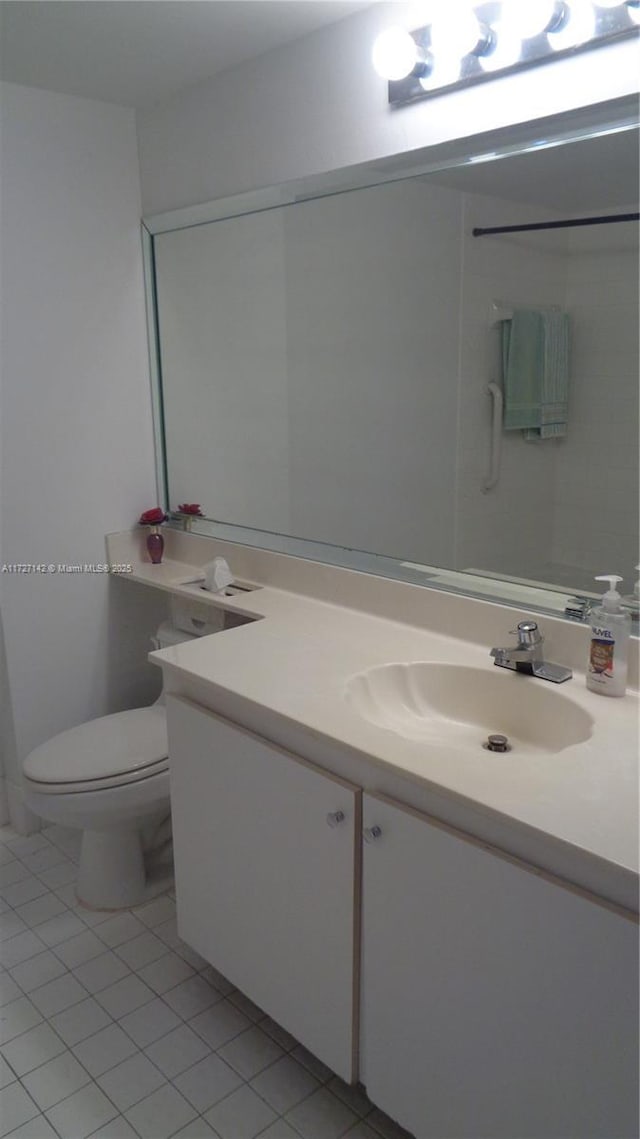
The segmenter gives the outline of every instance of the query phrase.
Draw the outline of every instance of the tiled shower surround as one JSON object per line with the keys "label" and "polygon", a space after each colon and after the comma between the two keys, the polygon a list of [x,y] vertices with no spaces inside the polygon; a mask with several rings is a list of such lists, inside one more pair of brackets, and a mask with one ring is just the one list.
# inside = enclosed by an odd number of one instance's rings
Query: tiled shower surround
{"label": "tiled shower surround", "polygon": [[370,1103],[362,1089],[348,1087],[184,943],[177,936],[174,899],[169,893],[133,910],[113,914],[91,911],[78,904],[75,894],[79,832],[52,825],[36,835],[21,837],[7,827],[0,830],[0,1135],[20,1139],[208,1139],[339,1139],[412,1139]]}

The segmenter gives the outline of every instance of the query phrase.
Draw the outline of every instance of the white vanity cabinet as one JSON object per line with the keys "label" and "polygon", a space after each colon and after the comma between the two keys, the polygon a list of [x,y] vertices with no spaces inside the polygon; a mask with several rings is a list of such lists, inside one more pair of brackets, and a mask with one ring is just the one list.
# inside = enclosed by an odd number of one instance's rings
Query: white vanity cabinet
{"label": "white vanity cabinet", "polygon": [[638,946],[636,925],[625,916],[425,816],[382,797],[364,795],[363,919],[361,1078],[372,1100],[421,1139],[631,1139],[638,1134],[637,1070]]}
{"label": "white vanity cabinet", "polygon": [[180,697],[167,696],[167,705],[178,926],[181,937],[346,1081],[354,1078],[357,1024],[356,975],[358,965],[359,868],[361,795],[358,789]]}

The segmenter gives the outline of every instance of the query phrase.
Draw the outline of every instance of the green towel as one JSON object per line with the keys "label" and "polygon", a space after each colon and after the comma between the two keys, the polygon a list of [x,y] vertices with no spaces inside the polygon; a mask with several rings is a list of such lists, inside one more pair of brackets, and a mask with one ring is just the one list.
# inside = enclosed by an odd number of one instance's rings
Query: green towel
{"label": "green towel", "polygon": [[540,312],[533,310],[520,309],[514,311],[512,319],[502,322],[504,409],[504,430],[523,430],[527,440],[564,437],[567,430],[568,402],[569,316],[559,311]]}

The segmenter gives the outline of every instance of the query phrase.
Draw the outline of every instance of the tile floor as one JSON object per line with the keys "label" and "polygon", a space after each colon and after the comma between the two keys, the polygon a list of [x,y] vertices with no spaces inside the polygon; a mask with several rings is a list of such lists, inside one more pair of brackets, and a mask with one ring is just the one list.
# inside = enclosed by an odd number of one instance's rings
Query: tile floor
{"label": "tile floor", "polygon": [[32,837],[17,836],[10,828],[0,828],[0,1135],[20,1139],[199,1139],[339,1139],[412,1139],[370,1103],[362,1090],[348,1087],[177,937],[174,898],[168,894],[138,908],[113,915],[92,912],[77,904],[74,889],[79,832],[51,825]]}

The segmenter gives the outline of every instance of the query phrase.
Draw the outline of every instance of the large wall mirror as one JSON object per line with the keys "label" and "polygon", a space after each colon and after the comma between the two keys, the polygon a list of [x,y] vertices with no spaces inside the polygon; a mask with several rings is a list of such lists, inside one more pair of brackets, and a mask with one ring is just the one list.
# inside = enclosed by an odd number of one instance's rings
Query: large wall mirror
{"label": "large wall mirror", "polygon": [[[569,593],[590,593],[596,573],[618,572],[631,593],[638,563],[638,221],[563,226],[554,223],[631,214],[638,209],[638,133],[627,126],[486,161],[467,161],[427,173],[350,189],[194,224],[165,216],[152,239],[164,457],[169,509],[197,500],[206,512],[201,532],[244,532],[285,536],[278,547],[296,553],[295,538],[323,544],[337,563],[354,564],[347,550],[382,556],[429,580],[440,569],[532,583]],[[522,309],[539,315],[545,329],[551,314],[568,314],[567,421],[558,436],[509,428],[494,401],[504,387],[504,323]],[[510,229],[474,237],[473,230]],[[524,228],[552,221],[552,228]]]}

